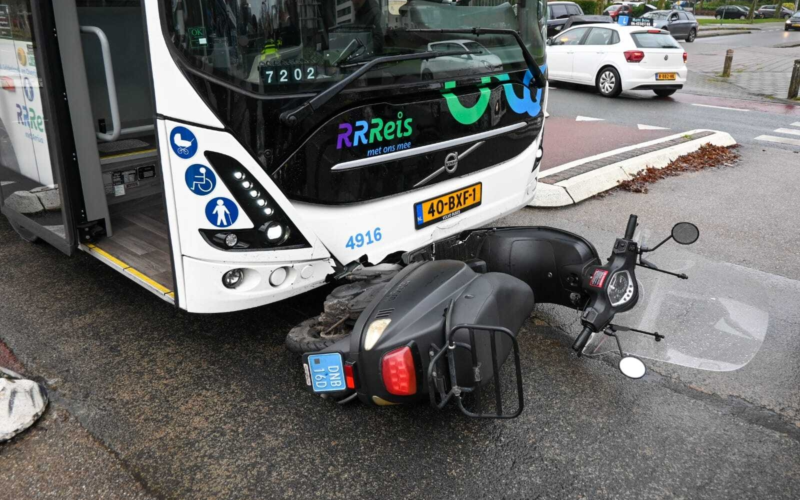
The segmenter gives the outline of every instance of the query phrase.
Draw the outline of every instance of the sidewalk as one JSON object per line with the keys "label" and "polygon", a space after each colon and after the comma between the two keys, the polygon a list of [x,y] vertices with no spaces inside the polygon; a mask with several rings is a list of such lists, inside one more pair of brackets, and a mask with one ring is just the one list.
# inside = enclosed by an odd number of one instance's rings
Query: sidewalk
{"label": "sidewalk", "polygon": [[727,47],[724,37],[720,37],[718,43],[708,43],[686,48],[689,53],[688,67],[689,71],[688,79],[684,91],[690,93],[747,99],[780,101],[791,103],[786,99],[794,61],[800,58],[800,46],[780,48],[774,47],[783,41],[777,39],[768,46],[755,46],[744,46],[738,45],[733,47],[734,55],[731,76],[727,78],[721,78]]}

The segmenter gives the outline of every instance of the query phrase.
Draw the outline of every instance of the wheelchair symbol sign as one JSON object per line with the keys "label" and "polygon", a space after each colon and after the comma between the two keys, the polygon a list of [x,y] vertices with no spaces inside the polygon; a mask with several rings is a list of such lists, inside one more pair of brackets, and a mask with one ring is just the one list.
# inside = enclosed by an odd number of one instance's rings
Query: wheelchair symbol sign
{"label": "wheelchair symbol sign", "polygon": [[213,171],[209,167],[202,165],[196,164],[189,167],[186,171],[185,176],[185,180],[188,187],[193,193],[200,196],[204,196],[210,193],[214,190],[216,183],[216,177]]}
{"label": "wheelchair symbol sign", "polygon": [[188,128],[178,126],[174,128],[171,133],[170,140],[171,147],[177,156],[183,159],[188,159],[195,155],[198,147],[197,141],[195,136]]}
{"label": "wheelchair symbol sign", "polygon": [[232,200],[225,198],[215,198],[208,202],[205,210],[208,221],[215,226],[222,228],[228,227],[234,224],[238,218],[239,210],[237,206]]}

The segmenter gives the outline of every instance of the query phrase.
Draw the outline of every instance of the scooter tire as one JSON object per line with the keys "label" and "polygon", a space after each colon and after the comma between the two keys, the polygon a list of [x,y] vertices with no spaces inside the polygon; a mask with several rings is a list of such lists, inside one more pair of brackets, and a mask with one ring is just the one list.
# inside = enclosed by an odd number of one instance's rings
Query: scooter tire
{"label": "scooter tire", "polygon": [[349,334],[332,335],[323,337],[320,334],[320,330],[317,326],[317,318],[313,318],[304,321],[290,330],[286,338],[286,347],[292,352],[301,354],[320,351],[329,347]]}

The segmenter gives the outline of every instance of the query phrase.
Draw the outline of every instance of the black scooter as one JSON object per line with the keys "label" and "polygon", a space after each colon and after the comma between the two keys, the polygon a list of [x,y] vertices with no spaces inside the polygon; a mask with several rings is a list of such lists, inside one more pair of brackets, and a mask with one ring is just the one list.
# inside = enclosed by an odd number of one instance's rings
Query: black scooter
{"label": "black scooter", "polygon": [[[603,265],[593,244],[578,235],[549,227],[515,227],[471,230],[403,255],[401,266],[377,266],[369,273],[354,273],[349,269],[345,274],[362,277],[335,289],[326,301],[325,314],[300,328],[317,328],[315,351],[302,354],[306,383],[313,392],[343,403],[357,398],[366,403],[381,405],[414,403],[427,400],[439,410],[454,400],[464,414],[478,418],[515,418],[524,409],[522,376],[517,333],[533,311],[535,301],[580,309],[583,329],[571,346],[580,356],[593,334],[615,335],[617,331],[634,331],[661,341],[662,335],[612,324],[615,314],[633,309],[638,301],[639,291],[635,273],[636,265],[685,279],[686,275],[662,271],[642,257],[672,239],[682,244],[693,244],[700,235],[695,224],[676,223],[671,235],[652,249],[639,246],[633,239],[638,217],[631,215],[623,238],[617,238],[608,262]],[[644,366],[638,359],[624,356],[619,368],[632,379],[644,376]],[[516,405],[503,405],[503,395],[510,391],[499,380],[514,379]],[[481,393],[492,386],[493,402],[484,412]],[[289,347],[297,347],[295,330],[289,337]],[[502,366],[511,355],[514,369]]]}

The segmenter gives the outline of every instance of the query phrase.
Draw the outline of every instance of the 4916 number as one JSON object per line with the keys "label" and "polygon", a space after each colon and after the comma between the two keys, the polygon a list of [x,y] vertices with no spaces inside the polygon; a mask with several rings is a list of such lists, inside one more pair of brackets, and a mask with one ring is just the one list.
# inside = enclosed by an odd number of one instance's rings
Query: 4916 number
{"label": "4916 number", "polygon": [[377,227],[373,230],[369,230],[364,233],[358,233],[349,237],[346,248],[353,249],[358,248],[378,242],[382,240],[381,227]]}

